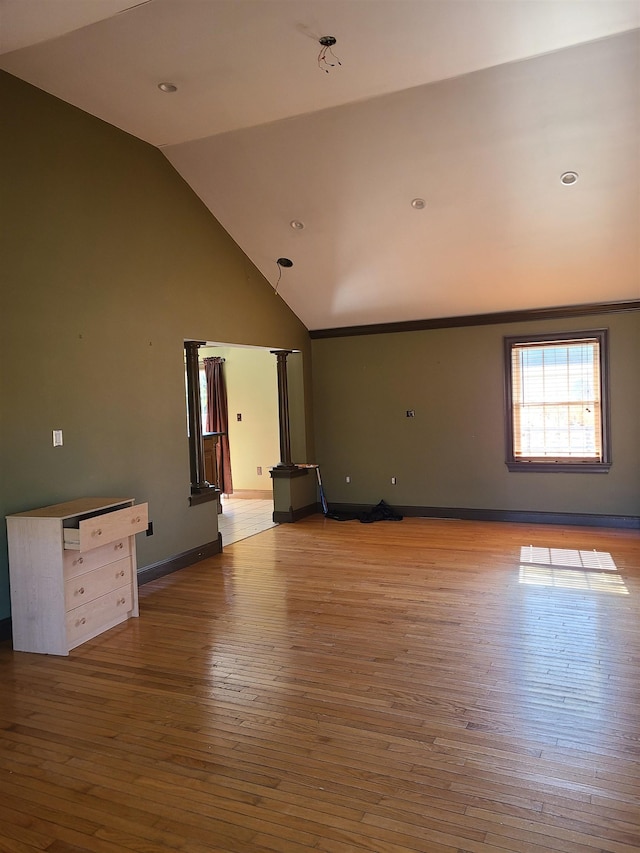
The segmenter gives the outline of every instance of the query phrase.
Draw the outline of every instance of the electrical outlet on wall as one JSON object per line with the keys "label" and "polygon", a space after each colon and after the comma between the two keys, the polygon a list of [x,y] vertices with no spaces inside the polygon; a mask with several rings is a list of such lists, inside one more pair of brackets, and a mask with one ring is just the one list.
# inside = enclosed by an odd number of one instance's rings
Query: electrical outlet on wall
{"label": "electrical outlet on wall", "polygon": [[263,472],[262,466],[257,466],[257,474],[258,476],[262,476]]}

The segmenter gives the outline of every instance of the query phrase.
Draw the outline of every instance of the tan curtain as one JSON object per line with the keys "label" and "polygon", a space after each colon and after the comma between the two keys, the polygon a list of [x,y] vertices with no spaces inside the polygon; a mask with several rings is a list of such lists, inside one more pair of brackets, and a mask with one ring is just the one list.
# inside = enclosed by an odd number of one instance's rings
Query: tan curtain
{"label": "tan curtain", "polygon": [[224,359],[219,357],[209,357],[204,359],[204,364],[207,389],[207,412],[206,431],[212,433],[220,433],[216,446],[216,458],[219,483],[216,484],[224,494],[232,494],[233,488],[228,431],[228,416],[226,388],[223,370],[224,366]]}

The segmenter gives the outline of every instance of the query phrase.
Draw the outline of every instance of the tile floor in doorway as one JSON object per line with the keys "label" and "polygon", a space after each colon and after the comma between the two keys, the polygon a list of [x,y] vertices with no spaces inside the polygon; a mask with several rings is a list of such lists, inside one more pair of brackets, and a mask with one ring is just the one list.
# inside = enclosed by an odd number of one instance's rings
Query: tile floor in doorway
{"label": "tile floor in doorway", "polygon": [[218,528],[222,536],[223,547],[254,535],[267,529],[276,526],[272,519],[273,511],[273,501],[265,499],[252,499],[236,498],[230,497],[222,497],[222,513],[218,515]]}

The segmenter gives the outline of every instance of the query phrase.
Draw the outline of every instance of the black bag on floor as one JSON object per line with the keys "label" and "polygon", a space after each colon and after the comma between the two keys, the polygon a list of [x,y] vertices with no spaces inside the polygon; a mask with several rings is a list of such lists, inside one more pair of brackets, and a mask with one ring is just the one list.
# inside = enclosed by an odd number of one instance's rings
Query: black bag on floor
{"label": "black bag on floor", "polygon": [[397,513],[382,499],[377,505],[370,510],[363,512],[359,515],[359,521],[362,523],[370,523],[380,521],[399,521],[403,519],[403,516]]}

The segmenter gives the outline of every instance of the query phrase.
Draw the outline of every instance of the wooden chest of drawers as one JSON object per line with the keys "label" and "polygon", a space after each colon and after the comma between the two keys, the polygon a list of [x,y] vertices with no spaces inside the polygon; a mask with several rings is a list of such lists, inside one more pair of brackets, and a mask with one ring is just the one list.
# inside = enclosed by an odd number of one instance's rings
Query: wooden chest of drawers
{"label": "wooden chest of drawers", "polygon": [[16,514],[7,517],[14,650],[65,655],[73,648],[131,617],[138,616],[138,598],[134,534],[147,530],[148,521],[147,504],[135,505],[132,498],[85,498],[65,503]]}

